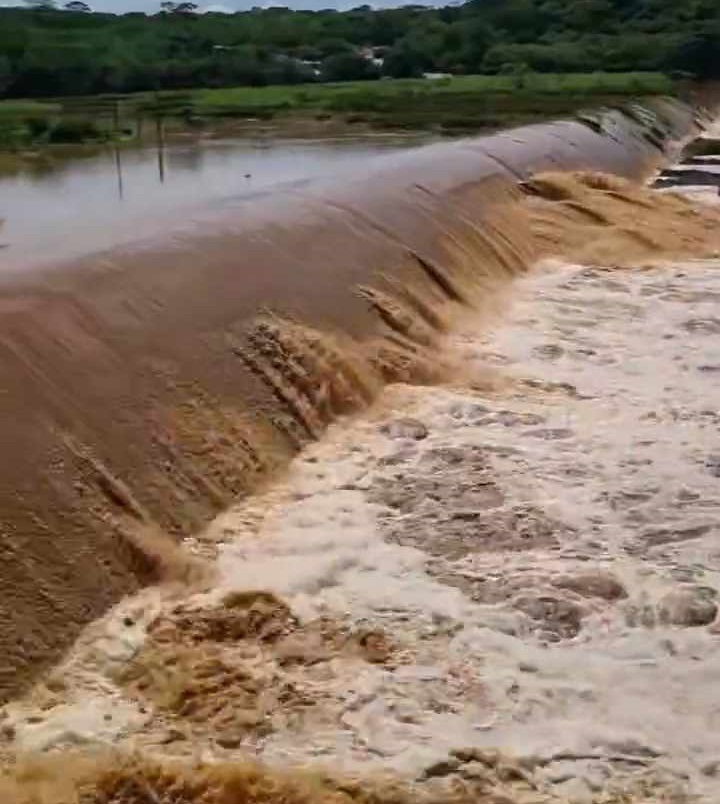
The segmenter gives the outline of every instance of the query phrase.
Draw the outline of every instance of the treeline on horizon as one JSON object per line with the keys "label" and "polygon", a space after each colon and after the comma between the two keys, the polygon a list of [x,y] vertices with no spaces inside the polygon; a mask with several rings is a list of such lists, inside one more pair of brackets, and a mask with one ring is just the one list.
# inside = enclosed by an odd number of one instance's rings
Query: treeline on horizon
{"label": "treeline on horizon", "polygon": [[720,78],[720,0],[472,0],[464,4],[435,8],[416,6],[374,10],[366,5],[347,11],[295,11],[282,7],[250,10],[233,14],[197,13],[194,4],[165,2],[156,15],[92,13],[83,2],[70,2],[70,9],[54,7],[50,0],[32,0],[28,8],[0,8],[0,97],[43,97],[203,87],[281,84],[419,76],[428,72],[460,74],[541,72],[654,71],[700,79]]}

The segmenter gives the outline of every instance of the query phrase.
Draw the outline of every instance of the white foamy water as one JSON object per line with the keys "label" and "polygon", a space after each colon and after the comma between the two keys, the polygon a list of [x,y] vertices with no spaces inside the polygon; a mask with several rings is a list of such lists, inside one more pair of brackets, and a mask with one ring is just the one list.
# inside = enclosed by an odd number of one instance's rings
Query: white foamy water
{"label": "white foamy water", "polygon": [[699,163],[684,163],[672,166],[666,170],[669,173],[687,171],[692,170],[706,173],[716,175],[720,172],[720,163],[712,163],[708,162],[707,164],[701,162]]}
{"label": "white foamy water", "polygon": [[[720,759],[720,708],[713,705],[711,691],[720,679],[720,642],[710,629],[720,576],[718,458],[720,383],[720,265],[699,262],[632,273],[557,265],[520,283],[511,315],[488,339],[470,330],[455,339],[469,366],[498,365],[508,384],[490,395],[459,389],[393,389],[385,402],[427,426],[426,438],[392,438],[371,418],[337,429],[295,463],[284,497],[272,504],[258,533],[239,531],[220,553],[223,586],[247,588],[259,583],[281,595],[306,619],[323,614],[368,624],[390,634],[406,657],[394,669],[336,664],[319,692],[323,730],[311,717],[303,730],[270,736],[261,750],[267,758],[299,761],[323,755],[345,766],[365,763],[417,774],[429,762],[462,745],[500,746],[514,754],[540,756],[549,782],[572,777],[571,790],[599,788],[609,779],[653,771],[707,793],[718,787],[712,764]],[[617,596],[562,590],[565,579],[609,576],[619,585]],[[506,538],[514,516],[536,524],[519,540]],[[478,508],[477,487],[492,481],[499,497]],[[222,520],[227,533],[233,531],[233,514]]]}
{"label": "white foamy water", "polygon": [[[333,425],[324,439],[297,457],[283,482],[218,518],[203,539],[219,543],[217,588],[192,599],[197,608],[212,606],[228,591],[264,588],[285,599],[304,625],[323,617],[352,633],[381,633],[390,650],[375,663],[353,653],[331,652],[282,668],[271,650],[257,649],[252,665],[268,684],[291,683],[304,704],[278,707],[269,730],[228,751],[218,746],[212,723],[179,753],[223,757],[249,753],[281,765],[313,763],[357,771],[392,770],[413,779],[454,750],[469,746],[496,747],[523,759],[536,786],[584,802],[603,791],[643,780],[714,803],[720,786],[720,636],[713,626],[720,583],[720,261],[699,261],[635,271],[615,271],[551,263],[515,283],[512,307],[491,333],[470,322],[447,345],[461,356],[467,373],[457,384],[438,388],[392,386],[370,413]],[[90,741],[127,743],[163,752],[160,723],[108,679],[110,670],[137,652],[148,622],[171,603],[152,590],[120,607],[85,636],[63,671],[69,686],[61,705],[39,715],[35,707],[17,703],[7,707],[19,746],[45,748]]]}
{"label": "white foamy water", "polygon": [[716,206],[720,205],[720,195],[716,187],[704,185],[685,185],[681,186],[671,186],[664,188],[658,188],[654,191],[662,193],[678,193],[697,203],[709,206]]}

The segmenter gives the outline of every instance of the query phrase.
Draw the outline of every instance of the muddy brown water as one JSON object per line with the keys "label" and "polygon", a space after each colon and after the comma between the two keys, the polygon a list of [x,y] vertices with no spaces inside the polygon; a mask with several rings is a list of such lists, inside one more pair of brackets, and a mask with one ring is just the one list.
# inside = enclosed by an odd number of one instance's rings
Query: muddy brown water
{"label": "muddy brown water", "polygon": [[[536,176],[527,222],[554,234],[555,247],[576,255],[613,254],[611,268],[547,260],[516,280],[496,314],[473,310],[442,339],[442,354],[456,356],[459,369],[445,383],[387,386],[370,409],[338,421],[297,455],[286,473],[226,511],[182,546],[187,553],[212,558],[217,573],[206,589],[154,586],[128,597],[85,630],[66,658],[27,696],[0,708],[0,756],[13,756],[14,767],[0,776],[0,799],[32,804],[75,804],[80,787],[89,799],[127,804],[187,801],[216,804],[225,797],[271,802],[340,801],[548,804],[562,802],[716,804],[719,745],[711,689],[720,667],[716,624],[718,579],[716,445],[718,260],[677,260],[678,239],[698,253],[711,246],[718,212],[611,177],[583,173]],[[329,785],[305,793],[303,768]],[[639,228],[645,236],[642,254],[633,235]],[[628,207],[643,219],[627,225]]]}
{"label": "muddy brown water", "polygon": [[[67,648],[81,627],[126,593],[161,576],[167,561],[157,537],[165,533],[168,551],[176,538],[193,533],[321,434],[336,415],[365,407],[386,382],[436,381],[446,369],[437,351],[438,339],[456,316],[469,309],[480,310],[508,280],[524,271],[537,254],[527,218],[517,214],[518,183],[539,170],[595,169],[638,178],[662,161],[668,141],[688,133],[695,123],[689,109],[661,104],[652,110],[608,113],[590,121],[533,126],[497,135],[368,158],[311,182],[243,197],[198,219],[183,218],[130,242],[70,258],[60,245],[55,259],[0,276],[0,451],[7,457],[0,468],[0,555],[2,559],[0,693],[7,695],[25,686]],[[574,212],[588,218],[577,199]]]}
{"label": "muddy brown water", "polygon": [[187,224],[217,212],[216,207],[260,194],[279,184],[298,184],[315,177],[327,176],[385,152],[409,147],[422,141],[412,136],[377,136],[306,140],[261,137],[170,142],[164,146],[107,149],[88,154],[59,150],[15,163],[12,169],[0,174],[0,218],[6,221],[0,230],[1,266],[8,268],[29,268],[45,261],[76,256],[155,234],[179,223]]}

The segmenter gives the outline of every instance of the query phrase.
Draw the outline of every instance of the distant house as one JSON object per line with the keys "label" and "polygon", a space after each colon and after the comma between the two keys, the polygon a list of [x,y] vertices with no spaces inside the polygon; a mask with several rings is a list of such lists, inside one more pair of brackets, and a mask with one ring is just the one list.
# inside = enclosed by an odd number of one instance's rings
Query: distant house
{"label": "distant house", "polygon": [[382,55],[385,49],[374,47],[366,46],[358,49],[357,53],[375,66],[381,68],[384,63],[384,59]]}
{"label": "distant house", "polygon": [[448,79],[452,78],[452,74],[448,73],[434,72],[426,72],[422,74],[422,78],[429,80],[435,80]]}
{"label": "distant house", "polygon": [[316,60],[299,59],[298,63],[302,65],[315,76],[319,77],[321,73],[321,62]]}

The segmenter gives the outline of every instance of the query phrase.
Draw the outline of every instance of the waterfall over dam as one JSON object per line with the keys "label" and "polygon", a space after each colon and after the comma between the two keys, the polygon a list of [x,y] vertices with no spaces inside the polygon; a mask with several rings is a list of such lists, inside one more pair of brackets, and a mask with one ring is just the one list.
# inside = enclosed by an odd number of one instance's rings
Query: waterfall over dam
{"label": "waterfall over dam", "polygon": [[465,309],[479,309],[541,253],[514,201],[539,189],[527,180],[539,172],[587,170],[640,179],[662,163],[668,147],[691,133],[697,122],[692,110],[674,101],[657,101],[561,122],[536,125],[489,136],[433,145],[369,160],[363,171],[285,187],[226,205],[215,217],[140,243],[0,276],[0,505],[1,584],[0,695],[6,698],[26,686],[69,646],[81,628],[128,592],[159,577],[166,568],[160,534],[177,540],[195,531],[285,463],[304,444],[319,437],[334,416],[364,407],[388,381],[431,381],[445,370],[437,339]]}

